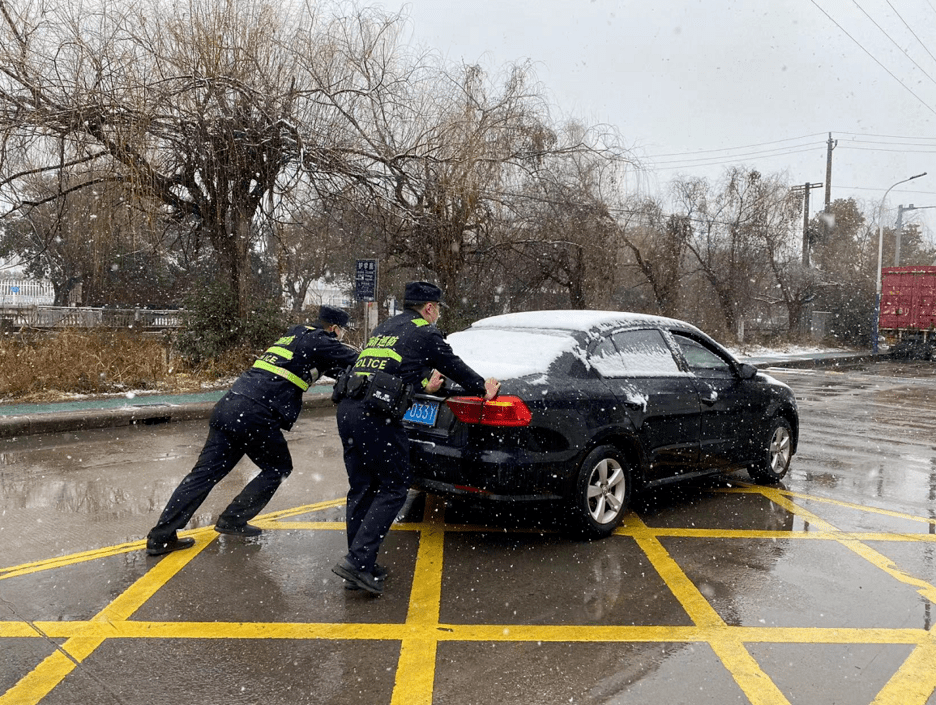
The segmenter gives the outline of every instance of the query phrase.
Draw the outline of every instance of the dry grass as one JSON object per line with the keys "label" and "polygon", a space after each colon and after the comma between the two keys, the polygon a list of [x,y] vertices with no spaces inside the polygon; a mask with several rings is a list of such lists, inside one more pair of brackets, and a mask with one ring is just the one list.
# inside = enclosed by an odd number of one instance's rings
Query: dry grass
{"label": "dry grass", "polygon": [[165,393],[184,393],[229,386],[231,379],[250,365],[254,357],[247,351],[237,351],[200,368],[192,368],[172,354],[169,342],[128,331],[68,331],[54,333],[6,335],[0,337],[0,402],[40,402],[53,401],[80,395],[101,395],[149,390]]}

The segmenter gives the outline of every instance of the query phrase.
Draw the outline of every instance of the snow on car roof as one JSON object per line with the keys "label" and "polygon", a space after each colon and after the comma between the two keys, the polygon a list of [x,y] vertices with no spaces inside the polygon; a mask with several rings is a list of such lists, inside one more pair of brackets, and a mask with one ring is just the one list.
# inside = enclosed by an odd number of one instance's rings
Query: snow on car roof
{"label": "snow on car roof", "polygon": [[666,326],[693,327],[679,320],[659,316],[627,312],[588,310],[545,310],[504,314],[481,319],[471,325],[471,329],[480,328],[531,328],[576,331],[587,331],[593,327],[612,324],[645,323]]}
{"label": "snow on car roof", "polygon": [[586,310],[549,310],[505,314],[481,319],[472,324],[467,330],[452,334],[447,339],[453,349],[467,364],[484,377],[492,376],[501,379],[513,378],[546,373],[553,362],[566,352],[581,354],[577,333],[583,333],[598,329],[641,324],[698,331],[694,326],[683,321],[660,316],[626,312]]}

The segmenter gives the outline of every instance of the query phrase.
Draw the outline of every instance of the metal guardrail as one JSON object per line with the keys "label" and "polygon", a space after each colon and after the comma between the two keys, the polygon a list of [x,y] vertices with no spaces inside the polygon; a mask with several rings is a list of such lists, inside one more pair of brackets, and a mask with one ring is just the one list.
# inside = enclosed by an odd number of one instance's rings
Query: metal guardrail
{"label": "metal guardrail", "polygon": [[0,327],[19,329],[28,328],[44,329],[55,328],[94,328],[98,327],[119,328],[134,328],[146,330],[159,330],[179,327],[182,323],[182,310],[126,309],[39,306],[17,307],[0,306]]}

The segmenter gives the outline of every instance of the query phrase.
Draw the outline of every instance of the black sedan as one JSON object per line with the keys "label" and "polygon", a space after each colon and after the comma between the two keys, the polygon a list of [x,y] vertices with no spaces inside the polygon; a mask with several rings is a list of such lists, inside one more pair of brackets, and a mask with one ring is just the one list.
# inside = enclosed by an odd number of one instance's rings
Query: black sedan
{"label": "black sedan", "polygon": [[791,388],[754,367],[737,361],[727,350],[694,326],[670,318],[618,312],[565,310],[508,314],[484,319],[447,338],[455,352],[484,377],[494,376],[502,380],[501,395],[491,403],[472,396],[419,396],[404,418],[410,440],[415,485],[432,493],[507,501],[558,499],[565,501],[579,527],[590,536],[607,536],[625,515],[632,490],[744,467],[755,482],[775,483],[786,475],[798,441],[798,410]]}

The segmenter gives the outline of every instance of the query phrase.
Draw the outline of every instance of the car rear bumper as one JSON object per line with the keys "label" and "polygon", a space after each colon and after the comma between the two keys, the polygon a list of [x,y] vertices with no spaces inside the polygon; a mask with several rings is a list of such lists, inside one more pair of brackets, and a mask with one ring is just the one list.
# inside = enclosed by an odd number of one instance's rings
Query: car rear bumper
{"label": "car rear bumper", "polygon": [[411,443],[411,467],[415,486],[434,493],[455,496],[471,496],[503,501],[529,501],[560,498],[567,495],[572,470],[554,462],[538,462],[527,454],[490,450],[468,455],[450,447],[416,443]]}
{"label": "car rear bumper", "polygon": [[445,496],[481,498],[487,500],[503,502],[533,502],[547,500],[557,500],[562,499],[562,495],[545,493],[535,494],[501,494],[478,488],[462,485],[458,485],[416,477],[413,486],[431,493]]}

